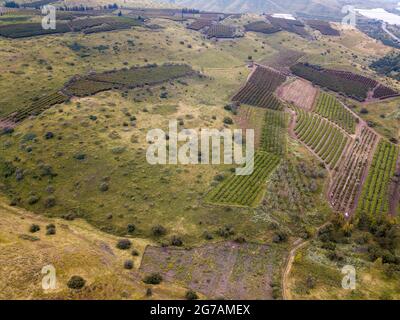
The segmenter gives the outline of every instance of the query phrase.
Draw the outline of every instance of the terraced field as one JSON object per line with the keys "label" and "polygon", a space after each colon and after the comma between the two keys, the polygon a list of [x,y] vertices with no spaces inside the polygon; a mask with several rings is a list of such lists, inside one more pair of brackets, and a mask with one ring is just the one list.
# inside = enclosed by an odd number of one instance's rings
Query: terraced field
{"label": "terraced field", "polygon": [[210,26],[206,33],[207,37],[210,38],[234,38],[236,35],[236,28],[232,26],[229,26],[221,24],[215,24]]}
{"label": "terraced field", "polygon": [[195,30],[198,31],[206,27],[210,27],[213,23],[213,21],[212,20],[204,19],[200,19],[196,20],[186,27],[189,29]]}
{"label": "terraced field", "polygon": [[[56,29],[43,29],[41,23],[36,22],[12,24],[0,26],[0,36],[11,38],[21,38],[39,36],[53,34],[72,32],[84,32],[85,34],[122,29],[128,29],[134,26],[138,26],[142,24],[139,20],[125,17],[115,17],[107,17],[89,18],[75,19],[71,21],[61,21],[56,23]],[[68,17],[64,15],[64,19],[68,19]]]}
{"label": "terraced field", "polygon": [[389,211],[389,187],[392,179],[395,173],[397,156],[399,149],[395,145],[383,140],[379,143],[369,170],[367,179],[363,187],[361,196],[358,204],[357,211],[358,214],[366,214],[371,217],[369,218],[376,219],[380,218],[382,214],[387,214]]}
{"label": "terraced field", "polygon": [[246,31],[263,33],[266,34],[270,34],[278,32],[282,30],[281,28],[274,26],[266,21],[257,21],[248,24],[244,26]]}
{"label": "terraced field", "polygon": [[334,176],[334,179],[329,192],[330,202],[335,209],[342,212],[349,213],[355,208],[363,182],[363,178],[368,167],[370,155],[375,145],[378,140],[378,136],[371,129],[364,127],[360,135],[357,139],[354,139],[346,152]]}
{"label": "terraced field", "polygon": [[335,168],[339,160],[348,141],[348,138],[345,133],[336,127],[328,121],[317,115],[309,113],[301,109],[297,108],[298,120],[295,128],[295,132],[298,138],[299,139],[313,150],[331,169]]}
{"label": "terraced field", "polygon": [[152,85],[192,74],[195,72],[187,65],[182,65],[166,64],[160,66],[154,65],[101,73],[91,75],[71,81],[66,87],[66,92],[79,97],[84,96],[92,95],[98,92],[122,87],[134,88],[145,85]]}
{"label": "terraced field", "polygon": [[255,153],[254,162],[254,171],[249,175],[245,175],[241,176],[237,175],[233,175],[224,181],[209,193],[206,198],[206,201],[213,204],[227,205],[246,206],[252,207],[256,206],[261,199],[265,189],[267,179],[279,164],[281,158],[279,156],[269,153],[259,151]]}
{"label": "terraced field", "polygon": [[277,91],[277,95],[282,99],[299,107],[309,111],[313,108],[316,96],[318,92],[318,89],[308,82],[301,79],[296,79],[295,81],[285,84],[279,87]]}
{"label": "terraced field", "polygon": [[395,96],[398,94],[396,91],[379,83],[374,79],[361,75],[346,71],[327,69],[317,65],[313,65],[306,63],[298,63],[290,68],[293,73],[322,87],[325,87],[335,92],[337,92],[359,101],[365,101],[372,93],[372,97],[375,98],[383,99]]}
{"label": "terraced field", "polygon": [[68,97],[61,93],[57,92],[44,96],[38,99],[28,106],[22,108],[17,111],[10,114],[0,119],[0,129],[3,125],[1,124],[3,123],[5,128],[7,123],[13,123],[15,124],[22,121],[32,115],[37,115],[54,105],[62,103],[68,100]]}
{"label": "terraced field", "polygon": [[255,70],[250,77],[244,87],[243,87],[233,96],[232,101],[255,106],[277,110],[281,108],[279,100],[273,95],[278,86],[284,82],[286,78],[283,74],[264,67],[257,66]]}
{"label": "terraced field", "polygon": [[266,109],[265,118],[262,132],[261,137],[260,150],[279,155],[284,155],[286,151],[286,137],[287,121],[288,121],[286,113],[280,111],[270,110]]}
{"label": "terraced field", "polygon": [[357,122],[357,118],[339,102],[336,98],[331,95],[321,92],[318,98],[316,105],[315,112],[324,117],[335,123],[345,130],[350,134],[354,134]]}

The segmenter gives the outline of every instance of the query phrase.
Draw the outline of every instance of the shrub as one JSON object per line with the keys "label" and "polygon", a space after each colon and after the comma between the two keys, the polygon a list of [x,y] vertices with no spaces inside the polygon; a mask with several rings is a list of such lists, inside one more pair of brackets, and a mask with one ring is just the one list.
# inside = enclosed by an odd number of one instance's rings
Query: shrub
{"label": "shrub", "polygon": [[344,258],[343,254],[337,251],[331,251],[327,253],[328,258],[332,261],[336,261],[339,262],[344,260]]}
{"label": "shrub", "polygon": [[246,243],[246,241],[245,237],[241,236],[238,236],[235,240],[235,242],[242,244],[242,243]]}
{"label": "shrub", "polygon": [[133,268],[133,264],[134,265],[132,260],[126,260],[124,263],[124,268],[129,270]]}
{"label": "shrub", "polygon": [[127,231],[128,233],[132,233],[134,232],[136,228],[134,224],[128,224],[127,227]]}
{"label": "shrub", "polygon": [[51,132],[47,132],[44,137],[48,140],[48,139],[52,139],[54,136],[55,135]]}
{"label": "shrub", "polygon": [[361,114],[368,114],[369,111],[365,108],[361,108],[360,111]]}
{"label": "shrub", "polygon": [[68,221],[73,221],[76,217],[77,216],[73,213],[66,213],[68,214],[64,214],[63,213],[62,218]]}
{"label": "shrub", "polygon": [[131,252],[131,255],[134,256],[139,256],[139,252],[135,249],[134,248]]}
{"label": "shrub", "polygon": [[312,276],[308,276],[306,280],[306,284],[307,288],[311,289],[315,288],[315,280]]}
{"label": "shrub", "polygon": [[56,233],[56,229],[54,225],[49,225],[47,226],[46,227],[46,235],[55,235]]}
{"label": "shrub", "polygon": [[158,237],[161,236],[165,235],[167,232],[166,228],[164,228],[164,227],[160,225],[157,225],[152,228],[152,233],[153,235]]}
{"label": "shrub", "polygon": [[282,231],[277,231],[279,232],[276,232],[273,238],[273,242],[278,243],[286,241],[288,237],[286,233]]}
{"label": "shrub", "polygon": [[199,298],[197,294],[192,290],[188,290],[185,295],[185,298],[188,300],[197,300]]}
{"label": "shrub", "polygon": [[228,125],[229,125],[233,124],[233,120],[229,117],[225,117],[223,120],[224,123]]}
{"label": "shrub", "polygon": [[151,284],[155,285],[160,284],[163,279],[161,275],[158,273],[153,273],[151,274],[146,276],[143,280],[143,282],[147,284]]}
{"label": "shrub", "polygon": [[217,230],[217,234],[222,237],[227,238],[230,236],[235,234],[234,229],[230,226],[227,225],[222,228],[220,228]]}
{"label": "shrub", "polygon": [[29,205],[33,205],[37,203],[38,201],[39,203],[40,198],[37,196],[33,195],[28,198],[28,203]]}
{"label": "shrub", "polygon": [[74,158],[77,160],[84,160],[86,158],[86,154],[82,153],[78,153],[74,155]]}
{"label": "shrub", "polygon": [[22,141],[25,142],[32,141],[36,139],[37,135],[34,133],[29,133],[25,134],[22,138]]}
{"label": "shrub", "polygon": [[46,198],[45,201],[45,207],[47,208],[51,208],[55,206],[56,204],[56,200],[54,196],[50,196]]}
{"label": "shrub", "polygon": [[181,238],[177,236],[172,236],[170,243],[170,244],[174,246],[178,246],[178,247],[183,245],[183,242]]}
{"label": "shrub", "polygon": [[205,231],[203,234],[204,239],[208,240],[212,240],[213,238],[212,234],[209,232]]}
{"label": "shrub", "polygon": [[67,284],[67,286],[71,289],[80,289],[84,287],[86,282],[81,276],[77,276],[75,275],[71,277]]}
{"label": "shrub", "polygon": [[119,249],[124,250],[130,249],[132,245],[131,241],[128,239],[120,239],[117,243],[116,247]]}
{"label": "shrub", "polygon": [[33,233],[38,232],[40,230],[40,226],[36,224],[32,224],[29,229],[30,232]]}
{"label": "shrub", "polygon": [[109,190],[109,187],[108,183],[104,182],[100,184],[99,189],[101,192],[105,192]]}
{"label": "shrub", "polygon": [[167,92],[163,92],[160,94],[160,98],[162,99],[166,99],[168,97],[168,93]]}

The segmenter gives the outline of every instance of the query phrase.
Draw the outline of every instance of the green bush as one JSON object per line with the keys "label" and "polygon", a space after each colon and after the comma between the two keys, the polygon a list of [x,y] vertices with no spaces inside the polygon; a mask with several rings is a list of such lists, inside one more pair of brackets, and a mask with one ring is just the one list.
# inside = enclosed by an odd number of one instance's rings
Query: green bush
{"label": "green bush", "polygon": [[124,268],[129,270],[133,268],[134,264],[132,260],[126,260],[124,263]]}
{"label": "green bush", "polygon": [[116,247],[119,249],[124,250],[130,249],[132,245],[131,241],[128,239],[120,239],[117,243]]}
{"label": "green bush", "polygon": [[177,236],[172,236],[170,243],[173,246],[178,246],[178,247],[183,245],[183,242],[181,238]]}
{"label": "green bush", "polygon": [[151,284],[155,285],[160,284],[163,279],[161,275],[158,273],[153,273],[151,274],[146,276],[143,280],[143,282],[147,284]]}
{"label": "green bush", "polygon": [[33,233],[40,231],[40,226],[36,224],[32,224],[29,229],[30,232]]}
{"label": "green bush", "polygon": [[86,282],[81,276],[77,276],[75,275],[71,277],[67,284],[67,286],[71,289],[80,289],[84,287]]}
{"label": "green bush", "polygon": [[199,298],[197,294],[192,290],[188,290],[185,295],[185,298],[188,300],[197,300]]}
{"label": "green bush", "polygon": [[160,225],[157,225],[152,228],[152,234],[155,236],[159,237],[165,235],[167,232],[166,228]]}
{"label": "green bush", "polygon": [[133,234],[136,229],[136,228],[134,224],[128,224],[127,227],[127,232],[131,234],[132,232]]}

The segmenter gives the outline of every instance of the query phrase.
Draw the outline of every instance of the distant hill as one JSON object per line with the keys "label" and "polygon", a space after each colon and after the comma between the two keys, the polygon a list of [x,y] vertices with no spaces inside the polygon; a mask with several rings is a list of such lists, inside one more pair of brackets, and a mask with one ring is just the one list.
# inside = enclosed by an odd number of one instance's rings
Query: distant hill
{"label": "distant hill", "polygon": [[174,5],[199,9],[201,10],[234,13],[290,13],[305,17],[328,18],[338,19],[342,17],[341,9],[345,5],[354,5],[358,8],[375,8],[379,7],[386,8],[393,8],[397,4],[397,0],[321,0],[158,0]]}

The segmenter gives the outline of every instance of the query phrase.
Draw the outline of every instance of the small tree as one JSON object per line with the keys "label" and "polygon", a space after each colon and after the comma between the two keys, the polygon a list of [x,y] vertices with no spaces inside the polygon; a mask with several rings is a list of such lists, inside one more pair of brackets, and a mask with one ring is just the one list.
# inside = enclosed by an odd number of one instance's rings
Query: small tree
{"label": "small tree", "polygon": [[131,248],[132,243],[131,242],[129,239],[120,239],[117,243],[116,247],[119,249],[123,250],[127,250],[127,249]]}
{"label": "small tree", "polygon": [[75,275],[71,277],[67,284],[67,286],[71,289],[80,289],[84,287],[86,282],[81,276],[77,276]]}
{"label": "small tree", "polygon": [[134,265],[132,260],[126,260],[124,263],[124,268],[129,270],[133,268],[133,264]]}
{"label": "small tree", "polygon": [[147,284],[151,284],[155,285],[160,284],[163,279],[161,275],[158,273],[153,273],[151,274],[146,276],[143,280],[143,282]]}
{"label": "small tree", "polygon": [[189,300],[197,300],[199,298],[197,294],[192,290],[188,290],[185,295],[186,299]]}
{"label": "small tree", "polygon": [[32,224],[30,227],[29,231],[32,233],[38,232],[40,230],[40,226],[36,224]]}
{"label": "small tree", "polygon": [[128,224],[127,227],[127,232],[131,234],[132,232],[133,234],[136,229],[136,228],[134,224]]}
{"label": "small tree", "polygon": [[165,235],[167,232],[166,228],[160,225],[157,225],[152,228],[152,234],[155,236],[159,237]]}

